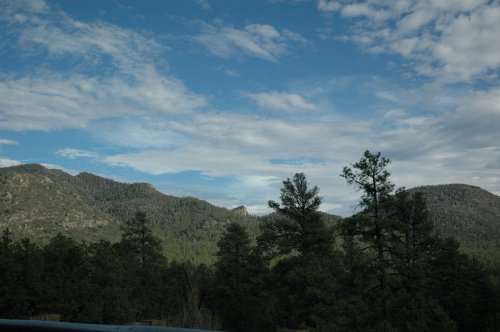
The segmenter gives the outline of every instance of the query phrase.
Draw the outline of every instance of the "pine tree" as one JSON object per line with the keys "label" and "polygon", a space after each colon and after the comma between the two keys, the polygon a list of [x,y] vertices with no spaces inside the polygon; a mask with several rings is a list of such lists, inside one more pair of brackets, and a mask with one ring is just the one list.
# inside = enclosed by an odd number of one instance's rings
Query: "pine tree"
{"label": "pine tree", "polygon": [[362,191],[360,206],[365,209],[350,221],[357,223],[357,235],[360,235],[363,242],[367,244],[375,253],[375,258],[373,266],[374,272],[378,281],[377,290],[377,294],[373,298],[378,304],[381,316],[383,318],[382,327],[389,321],[389,310],[387,302],[389,296],[388,277],[389,262],[388,257],[388,246],[389,236],[393,227],[392,220],[388,218],[386,208],[393,190],[394,186],[389,180],[390,172],[386,169],[391,160],[381,157],[381,153],[373,154],[369,151],[365,151],[364,156],[359,162],[352,164],[352,168],[344,167],[341,176],[345,178],[347,182]]}
{"label": "pine tree", "polygon": [[136,302],[133,296],[133,283],[130,282],[130,269],[127,269],[126,259],[115,246],[106,241],[101,241],[90,246],[89,247],[90,278],[93,291],[92,301],[93,315],[91,321],[96,323],[113,324],[117,324],[129,321],[135,320],[137,309]]}
{"label": "pine tree", "polygon": [[270,314],[270,298],[264,287],[264,279],[268,271],[260,255],[252,249],[247,231],[244,227],[233,222],[228,226],[225,234],[218,243],[217,261],[215,265],[215,279],[214,283],[215,305],[222,320],[222,329],[234,331],[262,331],[273,330]]}
{"label": "pine tree", "polygon": [[16,263],[16,267],[12,271],[15,275],[16,285],[10,291],[16,299],[15,304],[12,308],[16,315],[31,316],[40,313],[40,307],[43,302],[42,296],[44,267],[43,253],[39,246],[30,241],[28,238],[24,238],[20,242],[16,242],[13,247],[13,253]]}
{"label": "pine tree", "polygon": [[143,269],[148,264],[153,264],[161,258],[161,246],[160,242],[153,234],[149,226],[149,221],[146,217],[145,212],[137,211],[134,216],[134,218],[125,222],[121,228],[122,230],[122,236],[121,245],[126,251],[132,253],[138,260]]}
{"label": "pine tree", "polygon": [[296,173],[292,179],[288,178],[283,184],[280,197],[281,204],[271,200],[267,204],[277,213],[277,217],[261,225],[261,235],[258,239],[259,245],[264,251],[276,255],[285,255],[296,252],[302,255],[326,253],[330,253],[333,240],[333,234],[325,225],[318,210],[322,200],[319,196],[319,189],[316,185],[311,188],[304,173]]}
{"label": "pine tree", "polygon": [[162,285],[161,274],[161,266],[166,263],[163,256],[160,241],[153,234],[149,226],[149,222],[144,212],[137,211],[132,219],[124,223],[122,227],[122,238],[120,245],[125,256],[124,257],[128,256],[129,261],[126,261],[128,273],[132,278],[130,281],[131,286],[134,290],[134,296],[137,300],[138,304],[138,318],[143,319],[150,319],[152,314],[157,318],[161,313],[161,299],[158,298]]}
{"label": "pine tree", "polygon": [[59,234],[53,237],[50,241],[43,249],[45,272],[44,277],[44,302],[41,309],[50,313],[57,313],[61,314],[61,319],[68,321],[88,321],[88,316],[89,302],[92,291],[90,287],[90,271],[84,248],[72,239]]}
{"label": "pine tree", "polygon": [[13,254],[12,233],[8,228],[3,231],[2,237],[0,239],[0,316],[7,317],[12,317],[14,304],[16,299],[11,290],[16,287],[16,281],[15,270],[16,262]]}

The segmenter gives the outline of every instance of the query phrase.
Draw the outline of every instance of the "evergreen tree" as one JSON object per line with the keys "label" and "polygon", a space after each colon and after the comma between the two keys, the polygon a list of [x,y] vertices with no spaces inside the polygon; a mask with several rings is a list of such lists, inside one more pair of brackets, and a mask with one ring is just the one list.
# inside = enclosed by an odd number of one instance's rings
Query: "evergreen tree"
{"label": "evergreen tree", "polygon": [[145,212],[137,211],[134,216],[134,218],[125,222],[121,228],[122,232],[122,236],[121,245],[126,251],[133,254],[138,260],[143,269],[148,264],[153,264],[161,258],[161,245],[159,240],[153,234],[149,225],[149,221],[146,217]]}
{"label": "evergreen tree", "polygon": [[426,285],[448,315],[456,324],[459,331],[500,331],[500,296],[499,287],[495,288],[494,284],[483,266],[478,262],[459,252],[459,243],[452,238],[440,240],[432,257],[430,276]]}
{"label": "evergreen tree", "polygon": [[422,284],[428,276],[428,269],[431,255],[436,246],[438,239],[434,234],[432,224],[428,218],[425,201],[420,193],[416,193],[411,196],[404,188],[397,190],[393,201],[392,216],[396,222],[390,239],[391,243],[389,248],[395,269],[400,278],[401,284],[408,293],[410,298],[409,305],[416,298],[417,294],[422,288]]}
{"label": "evergreen tree", "polygon": [[280,324],[292,328],[298,328],[317,327],[328,319],[335,315],[336,292],[338,287],[336,280],[339,268],[339,262],[333,250],[333,230],[325,225],[321,215],[318,211],[321,201],[319,195],[319,189],[316,185],[311,187],[303,173],[296,173],[292,179],[288,178],[281,189],[280,203],[269,201],[269,207],[275,210],[275,217],[261,225],[261,234],[258,238],[259,248],[271,256],[282,258],[273,269],[273,281],[271,285],[276,295],[280,310]]}
{"label": "evergreen tree", "polygon": [[44,278],[44,301],[41,309],[45,312],[61,314],[61,319],[68,321],[84,322],[89,320],[90,298],[93,291],[90,286],[90,270],[83,246],[77,244],[73,239],[66,237],[60,234],[53,237],[50,241],[43,249],[45,271]]}
{"label": "evergreen tree", "polygon": [[175,300],[180,300],[176,310],[172,312],[168,319],[170,325],[179,327],[201,329],[220,330],[220,318],[207,308],[207,303],[211,304],[208,293],[213,292],[212,286],[213,284],[213,275],[211,270],[203,264],[196,266],[190,262],[185,262],[181,264],[172,264],[174,272],[175,278],[178,282],[174,284],[181,287],[174,294]]}
{"label": "evergreen tree", "polygon": [[378,281],[377,290],[373,295],[373,300],[379,308],[382,319],[381,324],[381,329],[390,329],[389,318],[389,310],[387,301],[389,296],[388,277],[389,261],[387,256],[389,236],[393,228],[392,221],[387,215],[386,205],[390,200],[390,195],[393,191],[394,185],[389,181],[390,173],[386,168],[391,161],[381,156],[380,152],[374,155],[369,151],[365,151],[364,156],[359,162],[352,164],[352,168],[344,167],[341,176],[345,178],[347,182],[362,191],[360,206],[364,208],[362,212],[350,220],[357,224],[355,228],[363,241],[372,249],[375,254],[374,263],[372,267]]}
{"label": "evergreen tree", "polygon": [[432,224],[428,218],[425,201],[420,193],[411,194],[403,188],[397,191],[388,207],[389,213],[394,220],[393,228],[390,236],[388,249],[392,265],[391,274],[399,278],[393,279],[393,297],[389,299],[393,325],[401,330],[426,331],[453,331],[455,328],[446,313],[426,287],[427,280],[431,277],[430,273],[431,255],[437,250],[438,238],[434,233]]}
{"label": "evergreen tree", "polygon": [[322,256],[309,254],[305,256],[301,255],[286,258],[279,261],[273,268],[272,288],[276,296],[279,307],[279,325],[294,329],[320,329],[328,327],[332,331],[336,331],[332,327],[338,324],[339,317],[338,294],[340,285],[338,281],[340,263],[335,255]]}
{"label": "evergreen tree", "polygon": [[240,224],[233,223],[228,226],[225,234],[218,243],[218,259],[215,265],[214,304],[222,320],[222,329],[234,331],[266,331],[273,330],[270,307],[270,298],[264,288],[264,280],[267,270],[259,254],[252,249],[247,231]]}
{"label": "evergreen tree", "polygon": [[11,317],[14,315],[13,310],[16,299],[13,295],[12,291],[16,286],[16,278],[15,273],[16,262],[13,253],[13,243],[11,231],[7,227],[3,232],[0,242],[0,317]]}
{"label": "evergreen tree", "polygon": [[161,293],[162,284],[161,275],[161,266],[166,263],[163,256],[160,241],[153,234],[149,226],[149,222],[144,212],[137,211],[132,219],[124,223],[122,227],[122,238],[120,245],[124,254],[129,258],[125,260],[128,272],[132,279],[130,281],[131,286],[134,290],[134,296],[138,303],[138,319],[149,319],[153,317],[159,317],[161,314],[161,299],[158,298]]}
{"label": "evergreen tree", "polygon": [[120,252],[117,248],[106,241],[101,241],[88,247],[89,252],[90,276],[93,292],[92,301],[93,315],[91,321],[96,323],[115,324],[135,320],[137,309],[137,304],[133,296],[133,284],[130,279],[130,265],[126,265],[127,259]]}
{"label": "evergreen tree", "polygon": [[375,312],[372,307],[369,294],[373,292],[373,287],[377,284],[372,265],[373,258],[364,250],[359,240],[359,226],[353,218],[345,218],[338,226],[340,236],[342,240],[341,247],[343,251],[343,261],[344,273],[341,274],[339,279],[340,285],[339,290],[339,315],[341,319],[337,325],[339,331],[367,331],[373,326],[373,315],[379,315],[379,311]]}
{"label": "evergreen tree", "polygon": [[44,262],[42,250],[28,238],[24,238],[19,242],[15,243],[13,247],[13,255],[16,262],[16,266],[12,271],[15,275],[16,285],[10,291],[16,299],[15,304],[12,309],[17,315],[26,316],[32,316],[40,312],[40,307],[43,301],[42,297],[44,268]]}
{"label": "evergreen tree", "polygon": [[333,234],[325,225],[318,210],[322,200],[319,196],[319,189],[316,185],[311,188],[304,173],[296,173],[292,179],[288,178],[282,185],[280,198],[282,203],[278,203],[272,200],[268,202],[269,207],[273,209],[277,213],[277,217],[261,225],[261,234],[258,239],[259,245],[264,251],[276,255],[286,255],[295,252],[305,255],[312,253],[317,254],[326,253],[330,252],[333,240]]}

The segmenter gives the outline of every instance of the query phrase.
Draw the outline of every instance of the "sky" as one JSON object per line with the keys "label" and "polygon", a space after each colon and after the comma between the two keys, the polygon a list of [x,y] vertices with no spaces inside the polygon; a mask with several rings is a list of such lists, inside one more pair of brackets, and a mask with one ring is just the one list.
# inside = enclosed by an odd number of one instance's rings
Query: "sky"
{"label": "sky", "polygon": [[399,187],[457,183],[479,186],[499,196],[500,190],[500,1],[476,0],[367,0],[363,1],[331,0],[185,0],[151,1],[100,0],[44,1],[0,0],[0,168],[34,162],[76,174],[85,171],[124,182],[149,182],[166,195],[193,196],[230,209],[244,204],[252,214],[268,213],[267,200],[279,200],[282,181],[304,171],[311,185],[318,185],[323,199],[321,210],[344,216],[353,214],[360,194],[340,176],[343,167],[359,161],[364,151],[380,152],[390,160],[391,181]]}

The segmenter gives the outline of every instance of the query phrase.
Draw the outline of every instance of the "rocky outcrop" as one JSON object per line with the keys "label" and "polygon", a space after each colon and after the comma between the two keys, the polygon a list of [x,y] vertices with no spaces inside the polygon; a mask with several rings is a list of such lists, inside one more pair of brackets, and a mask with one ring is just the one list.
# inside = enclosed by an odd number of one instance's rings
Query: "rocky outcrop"
{"label": "rocky outcrop", "polygon": [[230,210],[234,213],[240,216],[247,217],[249,214],[245,206],[240,206]]}

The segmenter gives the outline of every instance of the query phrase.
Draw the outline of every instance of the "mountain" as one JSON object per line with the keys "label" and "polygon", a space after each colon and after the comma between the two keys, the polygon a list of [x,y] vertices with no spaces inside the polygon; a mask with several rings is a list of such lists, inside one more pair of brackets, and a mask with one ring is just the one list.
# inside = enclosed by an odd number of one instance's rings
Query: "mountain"
{"label": "mountain", "polygon": [[[28,237],[44,242],[60,232],[74,238],[91,242],[101,240],[118,241],[120,237],[120,225],[138,210],[145,212],[155,235],[161,239],[166,255],[169,259],[209,263],[213,261],[217,243],[229,222],[244,223],[253,239],[258,235],[258,224],[273,216],[256,217],[249,214],[244,205],[231,210],[214,206],[205,201],[190,197],[181,198],[163,194],[147,183],[122,183],[84,172],[74,176],[60,170],[50,169],[34,164],[0,168],[0,230],[9,227],[17,237]],[[497,251],[500,247],[500,197],[477,187],[459,184],[417,187],[409,190],[422,192],[427,202],[429,217],[442,237],[454,236],[467,250],[486,249]],[[323,213],[324,220],[331,225],[336,224],[341,217]]]}
{"label": "mountain", "polygon": [[37,165],[26,165],[15,168],[6,168],[0,169],[0,224],[2,228],[9,227],[16,235],[20,235],[43,241],[46,241],[59,232],[75,238],[88,240],[95,237],[104,238],[114,241],[119,239],[119,222],[113,216],[94,207],[76,190],[72,186],[64,185],[64,181],[68,181],[71,176],[61,171],[49,170]]}
{"label": "mountain", "polygon": [[246,225],[251,235],[255,237],[257,233],[258,220],[254,217],[214,206],[205,201],[190,197],[180,198],[163,194],[154,189],[152,185],[144,183],[125,184],[88,173],[81,173],[75,176],[70,175],[60,170],[48,169],[36,164],[29,164],[0,169],[0,228],[8,227],[19,237],[27,236],[44,242],[59,232],[72,237],[88,241],[97,241],[101,239],[116,241],[120,239],[120,226],[123,221],[132,218],[136,210],[144,211],[151,223],[152,231],[161,239],[167,258],[178,260],[192,260],[196,262],[211,262],[217,249],[216,244],[229,222],[238,222]]}
{"label": "mountain", "polygon": [[500,197],[493,194],[479,187],[462,184],[448,184],[446,185],[423,186],[410,189],[411,192],[421,192],[426,200],[429,218],[433,221],[435,228],[441,236],[451,236],[460,242],[463,247],[467,249],[482,248],[493,248],[500,249]]}

